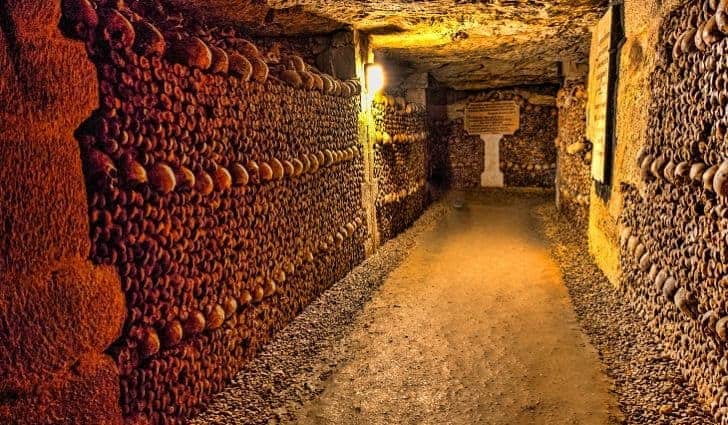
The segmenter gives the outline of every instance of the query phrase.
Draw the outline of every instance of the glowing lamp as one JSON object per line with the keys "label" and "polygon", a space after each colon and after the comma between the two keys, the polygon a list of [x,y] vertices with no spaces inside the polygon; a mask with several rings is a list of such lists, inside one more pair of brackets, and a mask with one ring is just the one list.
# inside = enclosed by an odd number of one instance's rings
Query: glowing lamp
{"label": "glowing lamp", "polygon": [[375,93],[381,90],[384,86],[384,73],[383,69],[381,65],[375,64],[368,64],[366,68],[366,74],[367,88],[369,93]]}

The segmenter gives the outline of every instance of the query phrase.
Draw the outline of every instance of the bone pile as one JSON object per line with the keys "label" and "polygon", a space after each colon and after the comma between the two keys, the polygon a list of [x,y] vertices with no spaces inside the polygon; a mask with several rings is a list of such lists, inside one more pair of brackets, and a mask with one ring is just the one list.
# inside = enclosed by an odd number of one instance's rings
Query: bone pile
{"label": "bone pile", "polygon": [[728,339],[727,273],[728,197],[728,146],[725,139],[728,128],[725,108],[728,103],[728,62],[726,54],[728,47],[728,2],[708,0],[689,2],[667,18],[661,28],[658,62],[651,79],[652,99],[646,146],[636,158],[642,180],[638,187],[623,185],[624,205],[620,236],[623,273],[622,285],[636,308],[662,339],[681,369],[720,423],[728,424],[728,359],[725,346]]}
{"label": "bone pile", "polygon": [[446,167],[446,181],[450,188],[458,190],[476,188],[480,187],[482,174],[484,167],[484,145],[479,136],[470,135],[465,131],[462,119],[441,122],[437,132],[441,138],[439,144],[443,146],[443,153],[437,152],[444,156],[444,160],[437,161]]}
{"label": "bone pile", "polygon": [[541,187],[548,188],[554,186],[556,170],[556,150],[553,144],[557,134],[557,109],[550,106],[529,103],[527,99],[515,93],[505,91],[496,91],[487,94],[483,100],[514,100],[520,107],[520,128],[512,135],[505,135],[500,142],[500,151],[501,169],[504,174],[505,185],[509,187]]}
{"label": "bone pile", "polygon": [[587,94],[584,84],[579,82],[568,82],[559,92],[557,97],[558,115],[558,136],[555,141],[558,154],[557,186],[560,197],[559,208],[566,216],[571,218],[585,229],[588,222],[588,208],[590,196],[591,182],[590,170],[592,151],[591,143],[586,138],[586,104]]}
{"label": "bone pile", "polygon": [[448,120],[431,120],[429,127],[430,136],[429,159],[429,174],[433,183],[443,186],[447,186],[449,172],[448,169],[448,153],[449,149],[448,142],[448,138],[451,133],[452,122]]}
{"label": "bone pile", "polygon": [[375,124],[374,162],[374,176],[377,181],[378,189],[376,201],[378,227],[382,242],[390,239],[409,227],[423,212],[428,202],[426,185],[428,165],[428,129],[424,107],[413,103],[408,103],[404,98],[387,95],[381,95],[374,98],[373,113]]}
{"label": "bone pile", "polygon": [[87,0],[64,1],[64,26],[86,43],[99,75],[100,107],[78,131],[87,182],[92,245],[90,256],[97,263],[114,265],[121,277],[128,313],[121,338],[109,349],[119,368],[123,414],[132,423],[175,424],[195,414],[270,338],[316,296],[363,260],[366,229],[361,203],[363,164],[358,141],[359,84],[319,73],[292,52],[264,52],[232,30],[213,30],[189,24],[160,4],[144,2],[90,4]]}

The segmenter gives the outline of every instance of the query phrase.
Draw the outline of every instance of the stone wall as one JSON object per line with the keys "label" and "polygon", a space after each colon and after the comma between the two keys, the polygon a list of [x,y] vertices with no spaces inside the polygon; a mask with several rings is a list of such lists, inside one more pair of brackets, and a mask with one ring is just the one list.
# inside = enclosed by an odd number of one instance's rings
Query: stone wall
{"label": "stone wall", "polygon": [[582,82],[568,81],[559,91],[557,98],[558,112],[558,135],[556,142],[558,153],[558,158],[556,182],[557,192],[557,203],[559,210],[586,231],[588,223],[588,215],[590,192],[592,182],[590,169],[591,161],[591,144],[586,138],[585,132],[586,126],[586,88]]}
{"label": "stone wall", "polygon": [[472,189],[480,187],[481,177],[484,167],[484,144],[480,137],[468,134],[465,130],[462,119],[452,121],[448,120],[440,122],[436,134],[441,135],[438,144],[443,146],[438,153],[445,156],[443,162],[445,169],[445,184],[453,190]]}
{"label": "stone wall", "polygon": [[[91,257],[96,263],[115,265],[127,298],[127,319],[122,336],[111,349],[120,371],[121,403],[124,416],[166,424],[195,414],[272,335],[305,307],[313,298],[364,259],[363,241],[366,237],[360,190],[364,173],[358,142],[359,86],[320,74],[291,51],[258,51],[256,45],[228,30],[224,33],[202,27],[195,30],[167,29],[170,21],[164,16],[144,17],[129,12],[110,12],[131,35],[117,40],[98,40],[96,44],[109,43],[110,49],[100,48],[93,53],[100,77],[101,107],[79,132],[88,183],[92,246]],[[158,27],[168,43],[166,53],[152,43],[141,44],[141,37],[157,36],[151,26]]]}
{"label": "stone wall", "polygon": [[120,334],[124,318],[124,299],[118,277],[113,267],[97,264],[90,260],[89,224],[80,150],[73,134],[78,125],[98,105],[97,84],[93,66],[86,56],[83,44],[67,39],[58,28],[61,18],[60,1],[10,0],[0,6],[0,172],[3,185],[0,194],[0,374],[0,424],[84,423],[103,424],[121,424],[118,375],[116,363],[104,352]]}
{"label": "stone wall", "polygon": [[[515,96],[514,97],[521,107],[521,122],[519,130],[513,135],[506,135],[501,141],[500,149],[501,155],[501,169],[505,177],[505,186],[510,187],[535,187],[550,188],[554,187],[556,168],[556,151],[554,144],[557,134],[557,112],[556,107],[529,103],[527,99]],[[509,95],[505,93],[504,98],[509,99]]]}
{"label": "stone wall", "polygon": [[651,0],[627,0],[624,4],[624,21],[626,40],[621,49],[619,61],[619,77],[617,93],[616,122],[616,147],[613,164],[611,185],[607,201],[597,194],[593,187],[591,193],[589,216],[589,248],[600,268],[613,285],[618,286],[621,272],[619,256],[619,234],[618,221],[623,205],[621,184],[625,183],[640,186],[640,171],[634,160],[638,152],[645,144],[649,115],[648,106],[652,98],[649,78],[657,62],[658,39],[663,20],[682,0],[669,0],[665,1]]}
{"label": "stone wall", "polygon": [[[660,27],[655,69],[649,77],[651,98],[647,115],[645,145],[632,159],[640,172],[638,183],[621,183],[622,199],[620,242],[621,286],[638,311],[649,321],[690,382],[721,423],[728,423],[728,393],[724,384],[728,378],[728,358],[725,353],[728,336],[728,306],[726,302],[726,229],[728,189],[728,163],[725,146],[726,126],[725,106],[727,97],[723,76],[728,72],[724,59],[728,41],[716,26],[716,12],[701,1],[691,1],[667,16]],[[717,20],[725,20],[724,12]]]}
{"label": "stone wall", "polygon": [[376,199],[377,225],[381,244],[408,228],[422,213],[429,200],[426,183],[428,178],[428,130],[425,108],[418,104],[408,102],[403,98],[384,95],[374,99],[373,116],[375,125],[374,164],[373,170],[378,189]]}

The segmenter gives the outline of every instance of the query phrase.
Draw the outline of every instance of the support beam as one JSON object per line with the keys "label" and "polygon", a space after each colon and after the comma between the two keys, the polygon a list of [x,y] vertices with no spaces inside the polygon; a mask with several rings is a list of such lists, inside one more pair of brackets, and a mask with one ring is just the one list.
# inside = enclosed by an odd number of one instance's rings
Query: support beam
{"label": "support beam", "polygon": [[487,134],[481,134],[480,137],[484,144],[484,170],[481,176],[481,187],[504,187],[504,176],[500,168],[500,141],[504,138],[502,134],[495,135]]}

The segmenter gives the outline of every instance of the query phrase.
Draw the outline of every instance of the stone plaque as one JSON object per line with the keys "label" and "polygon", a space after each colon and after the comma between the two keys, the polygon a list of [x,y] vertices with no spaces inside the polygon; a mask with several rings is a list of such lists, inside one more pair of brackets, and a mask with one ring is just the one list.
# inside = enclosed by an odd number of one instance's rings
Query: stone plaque
{"label": "stone plaque", "polygon": [[593,143],[592,162],[592,177],[601,183],[605,183],[606,177],[606,131],[610,59],[612,11],[610,8],[597,24],[593,31],[591,45],[589,78],[588,85],[587,120],[587,138]]}
{"label": "stone plaque", "polygon": [[512,135],[517,131],[520,125],[520,110],[518,105],[513,101],[490,101],[486,102],[473,102],[468,104],[465,109],[465,117],[464,122],[466,131],[472,135],[496,134],[501,135]]}

